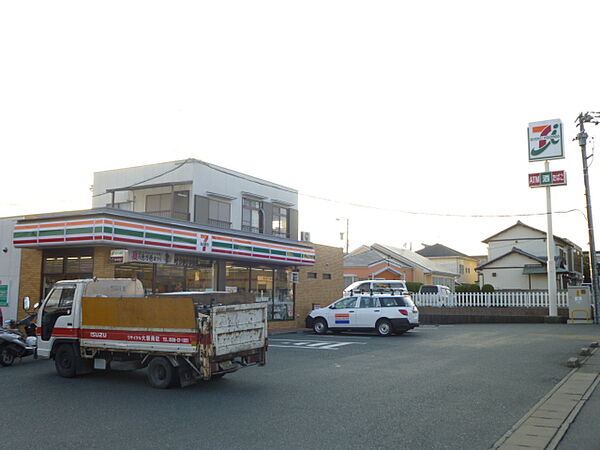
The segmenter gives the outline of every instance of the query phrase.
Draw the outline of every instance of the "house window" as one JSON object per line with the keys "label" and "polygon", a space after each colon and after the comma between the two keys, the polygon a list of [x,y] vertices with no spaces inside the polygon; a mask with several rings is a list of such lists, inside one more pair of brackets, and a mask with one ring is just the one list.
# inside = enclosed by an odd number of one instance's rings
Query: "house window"
{"label": "house window", "polygon": [[184,220],[189,220],[189,191],[176,191],[172,193],[146,195],[146,203],[145,212],[151,214],[163,217],[167,217]]}
{"label": "house window", "polygon": [[465,273],[465,266],[462,264],[460,264],[459,267],[459,272],[461,275]]}
{"label": "house window", "polygon": [[255,233],[264,233],[264,225],[263,202],[247,198],[242,198],[242,230]]}
{"label": "house window", "polygon": [[229,202],[209,198],[209,207],[208,224],[214,226],[222,228],[231,228],[231,210]]}
{"label": "house window", "polygon": [[493,272],[492,275],[492,277],[496,277],[497,275],[497,273]]}
{"label": "house window", "polygon": [[330,280],[332,279],[332,275],[329,273],[323,273],[323,275],[322,275],[324,280]]}
{"label": "house window", "polygon": [[290,209],[278,206],[273,206],[272,232],[273,235],[286,238],[289,237],[289,231],[288,222],[289,214],[289,210]]}
{"label": "house window", "polygon": [[308,272],[307,274],[307,278],[312,279],[316,279],[317,277],[317,273],[312,272]]}

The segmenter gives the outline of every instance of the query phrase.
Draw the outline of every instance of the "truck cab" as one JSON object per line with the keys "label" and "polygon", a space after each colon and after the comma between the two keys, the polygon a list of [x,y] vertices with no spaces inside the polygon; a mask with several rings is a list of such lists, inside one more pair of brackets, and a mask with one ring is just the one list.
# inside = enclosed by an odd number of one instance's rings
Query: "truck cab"
{"label": "truck cab", "polygon": [[122,279],[85,279],[79,280],[58,281],[44,300],[38,312],[37,328],[38,342],[38,356],[44,358],[52,357],[58,344],[64,342],[71,342],[80,337],[81,309],[81,300],[84,296],[89,297],[99,296],[104,297],[126,295],[136,297],[141,297],[145,294],[140,280]]}

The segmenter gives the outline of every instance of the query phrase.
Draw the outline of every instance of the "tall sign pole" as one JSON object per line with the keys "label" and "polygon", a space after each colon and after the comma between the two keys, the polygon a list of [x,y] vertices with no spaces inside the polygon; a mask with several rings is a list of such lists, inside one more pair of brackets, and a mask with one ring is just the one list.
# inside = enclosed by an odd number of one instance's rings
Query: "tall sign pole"
{"label": "tall sign pole", "polygon": [[[555,248],[552,223],[551,187],[547,185],[546,189],[547,217],[547,237],[546,241],[547,245],[547,264],[549,303],[549,316],[555,317],[558,315],[557,306],[557,294],[556,275],[555,252]],[[545,172],[549,172],[549,161],[545,160]]]}
{"label": "tall sign pole", "polygon": [[[530,174],[530,186],[535,187],[546,186],[547,218],[547,234],[546,238],[547,248],[547,276],[549,300],[549,316],[555,317],[558,315],[557,308],[557,291],[556,276],[555,247],[552,226],[551,185],[553,185],[554,173],[550,172],[549,159],[560,159],[564,158],[562,123],[559,119],[530,123],[528,129],[528,150],[530,162],[545,161],[545,172],[540,174]],[[532,176],[539,175],[541,180],[540,186],[532,186]]]}
{"label": "tall sign pole", "polygon": [[586,144],[588,136],[584,127],[585,122],[599,124],[600,114],[596,113],[581,113],[576,120],[579,126],[579,132],[577,136],[581,149],[583,166],[587,219],[588,224],[589,246],[590,272],[590,276],[592,283],[592,291],[594,299],[594,323],[600,324],[599,316],[600,298],[600,284],[598,278],[598,270],[594,234],[592,213],[588,172],[588,158],[586,148]]}

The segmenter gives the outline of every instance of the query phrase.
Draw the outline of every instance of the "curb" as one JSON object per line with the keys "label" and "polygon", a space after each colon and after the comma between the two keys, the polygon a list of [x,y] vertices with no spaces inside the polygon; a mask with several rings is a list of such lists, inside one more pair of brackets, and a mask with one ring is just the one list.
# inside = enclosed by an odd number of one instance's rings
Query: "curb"
{"label": "curb", "polygon": [[[537,412],[539,408],[559,390],[563,385],[569,381],[571,377],[579,371],[591,357],[595,355],[597,348],[592,353],[581,361],[581,366],[573,369],[560,381],[540,400],[492,446],[491,449],[499,449],[531,416]],[[554,450],[567,432],[570,425],[575,419],[577,415],[585,403],[590,397],[596,387],[600,382],[600,374],[596,374],[596,378],[582,396],[582,397],[554,434],[552,438],[547,445],[543,448],[547,450]]]}

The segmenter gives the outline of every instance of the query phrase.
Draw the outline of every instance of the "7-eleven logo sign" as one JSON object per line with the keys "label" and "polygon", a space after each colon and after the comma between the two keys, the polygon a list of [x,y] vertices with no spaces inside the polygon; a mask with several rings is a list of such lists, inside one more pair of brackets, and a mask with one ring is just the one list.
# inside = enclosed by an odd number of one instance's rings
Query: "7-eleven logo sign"
{"label": "7-eleven logo sign", "polygon": [[529,160],[532,161],[553,159],[564,158],[562,128],[562,122],[558,119],[546,121],[530,123],[528,129],[529,153]]}
{"label": "7-eleven logo sign", "polygon": [[210,244],[211,246],[210,239],[210,235],[206,234],[200,234],[198,244],[198,248],[200,251],[205,252],[210,251]]}

